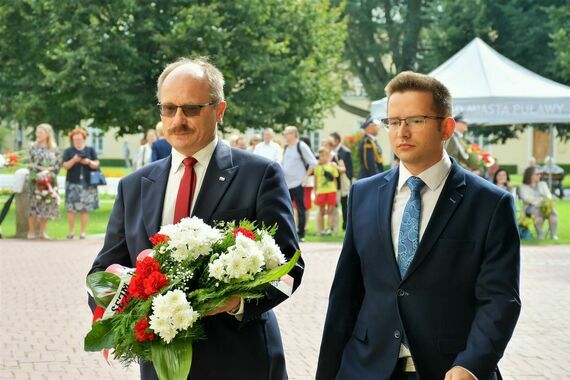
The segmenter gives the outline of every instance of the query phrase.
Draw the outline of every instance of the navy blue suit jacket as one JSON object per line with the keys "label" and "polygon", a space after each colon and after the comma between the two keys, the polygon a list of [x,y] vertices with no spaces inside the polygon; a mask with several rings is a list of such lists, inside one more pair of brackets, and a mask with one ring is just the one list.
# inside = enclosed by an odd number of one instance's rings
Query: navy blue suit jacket
{"label": "navy blue suit jacket", "polygon": [[[269,225],[278,224],[278,229],[275,239],[286,257],[291,258],[298,247],[290,197],[279,165],[259,156],[231,148],[219,141],[208,167],[192,214],[211,224],[215,221],[231,221],[245,218]],[[280,380],[286,378],[284,354],[278,324],[271,309],[286,298],[283,294],[271,288],[263,299],[245,303],[245,313],[241,324],[235,317],[225,313],[203,319],[208,339],[194,343],[193,358],[190,376],[192,380],[213,379],[263,379]],[[117,196],[107,229],[104,245],[97,257],[90,272],[105,270],[111,264],[116,263],[129,267],[135,267],[137,255],[143,250],[151,247],[149,240],[160,228],[163,204],[171,162],[170,157],[141,168],[120,181]],[[141,375],[143,379],[156,379],[155,371],[149,363],[141,365]],[[294,278],[294,290],[299,286],[303,271],[303,260],[290,273]]]}
{"label": "navy blue suit jacket", "polygon": [[159,139],[152,144],[151,149],[151,162],[152,162],[168,157],[171,153],[172,148],[169,142],[165,139]]}
{"label": "navy blue suit jacket", "polygon": [[443,379],[447,371],[455,365],[465,367],[482,380],[491,378],[511,336],[520,311],[519,284],[520,246],[511,195],[463,169],[453,160],[452,168],[410,267],[404,278],[400,276],[391,238],[391,222],[392,206],[399,175],[398,167],[355,183],[349,196],[349,215],[346,234],[330,295],[317,372],[317,379],[389,379],[395,368],[402,337],[405,331],[419,379]]}

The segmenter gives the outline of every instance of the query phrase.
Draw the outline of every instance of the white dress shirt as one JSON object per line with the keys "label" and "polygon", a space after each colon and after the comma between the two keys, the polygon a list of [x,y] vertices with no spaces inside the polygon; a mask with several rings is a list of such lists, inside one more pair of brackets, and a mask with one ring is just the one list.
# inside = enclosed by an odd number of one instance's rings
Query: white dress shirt
{"label": "white dress shirt", "polygon": [[[421,241],[442,191],[446,180],[450,172],[452,164],[448,155],[444,149],[442,159],[437,163],[424,171],[417,176],[426,184],[420,193],[421,199],[419,242]],[[397,260],[398,254],[399,231],[405,207],[410,195],[410,190],[406,184],[409,177],[413,176],[408,170],[402,162],[399,163],[399,178],[393,203],[391,224],[393,247]],[[400,347],[399,358],[412,356],[409,350],[402,344]],[[473,378],[477,380],[475,375],[465,368],[461,367],[471,374]]]}
{"label": "white dress shirt", "polygon": [[[187,157],[172,147],[172,159],[164,201],[161,226],[165,225],[172,224],[174,220],[174,215],[177,197],[180,184],[185,168],[183,160]],[[202,149],[194,154],[193,156],[197,161],[194,166],[194,170],[196,175],[196,185],[191,202],[190,212],[193,210],[196,200],[201,188],[206,171],[218,142],[217,137]]]}
{"label": "white dress shirt", "polygon": [[282,148],[276,143],[271,140],[268,144],[262,141],[256,145],[253,151],[254,154],[262,156],[271,160],[275,162],[281,163],[282,157]]}

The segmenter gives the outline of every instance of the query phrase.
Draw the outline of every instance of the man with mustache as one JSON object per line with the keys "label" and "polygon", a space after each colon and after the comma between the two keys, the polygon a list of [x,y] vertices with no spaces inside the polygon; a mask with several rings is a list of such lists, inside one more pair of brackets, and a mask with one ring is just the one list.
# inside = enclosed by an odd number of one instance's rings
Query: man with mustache
{"label": "man with mustache", "polygon": [[[117,198],[109,221],[104,245],[94,262],[91,272],[104,270],[112,263],[134,268],[138,252],[151,247],[149,240],[163,225],[175,223],[188,216],[197,216],[212,225],[217,221],[236,221],[247,219],[268,226],[277,225],[276,241],[285,256],[290,259],[298,248],[290,198],[280,165],[262,157],[237,149],[231,149],[217,138],[217,124],[222,122],[226,108],[223,89],[224,81],[222,73],[205,58],[189,59],[183,58],[165,67],[158,80],[158,106],[167,139],[172,146],[171,156],[155,162],[122,179],[119,184]],[[269,288],[263,298],[249,302],[239,297],[234,297],[204,320],[207,339],[194,343],[190,379],[195,380],[217,379],[246,380],[281,380],[287,378],[284,355],[278,323],[271,309],[288,297],[275,288]],[[300,259],[295,268],[289,274],[294,278],[293,291],[299,286],[303,271],[303,263]],[[141,375],[142,379],[156,379],[157,375],[150,363],[141,363]]]}
{"label": "man with mustache", "polygon": [[340,379],[399,379],[484,380],[501,378],[497,366],[511,336],[520,312],[519,281],[520,247],[512,196],[459,166],[444,150],[444,144],[453,133],[455,124],[451,114],[451,97],[447,88],[434,78],[411,72],[403,72],[390,81],[386,88],[388,99],[387,118],[381,121],[387,128],[392,149],[400,160],[400,165],[389,171],[356,182],[350,192],[347,230],[330,295],[317,372],[317,380]]}

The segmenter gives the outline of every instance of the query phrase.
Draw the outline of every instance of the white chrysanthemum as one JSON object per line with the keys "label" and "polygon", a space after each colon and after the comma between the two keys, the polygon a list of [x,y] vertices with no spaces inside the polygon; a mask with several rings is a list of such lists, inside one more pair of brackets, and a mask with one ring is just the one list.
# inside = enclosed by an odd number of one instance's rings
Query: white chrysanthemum
{"label": "white chrysanthemum", "polygon": [[186,296],[184,292],[183,291],[176,289],[178,290],[173,290],[168,292],[164,295],[165,301],[171,305],[171,306],[175,307],[178,305],[183,305],[187,304]]}
{"label": "white chrysanthemum", "polygon": [[257,249],[255,251],[251,252],[250,253],[246,260],[247,264],[247,272],[252,275],[253,275],[260,272],[261,271],[264,264],[264,257],[262,253]]}
{"label": "white chrysanthemum", "polygon": [[209,276],[214,278],[218,280],[223,280],[226,274],[225,271],[223,259],[219,258],[213,262],[208,264]]}
{"label": "white chrysanthemum", "polygon": [[247,274],[247,270],[246,259],[240,255],[234,253],[226,254],[227,258],[227,266],[226,271],[229,278],[239,278]]}
{"label": "white chrysanthemum", "polygon": [[211,251],[211,246],[222,236],[220,231],[206,224],[200,219],[196,217],[184,218],[176,225],[167,225],[162,227],[159,233],[168,235],[170,239],[168,244],[172,251],[172,256],[175,261],[182,261],[189,258],[197,258],[204,255],[208,255]]}
{"label": "white chrysanthemum", "polygon": [[171,342],[174,337],[176,336],[177,332],[176,328],[172,325],[158,333],[161,337],[167,344]]}
{"label": "white chrysanthemum", "polygon": [[149,323],[150,328],[160,335],[162,331],[163,331],[169,328],[170,326],[169,318],[165,317],[161,317],[154,314],[150,316]]}
{"label": "white chrysanthemum", "polygon": [[284,256],[275,241],[268,233],[264,233],[260,242],[259,243],[260,249],[263,254],[266,269],[270,270],[282,264],[286,261]]}
{"label": "white chrysanthemum", "polygon": [[154,315],[160,318],[167,318],[170,314],[170,305],[166,302],[164,298],[157,300],[158,296],[153,300],[153,315]]}
{"label": "white chrysanthemum", "polygon": [[163,295],[157,295],[153,300],[153,313],[150,317],[150,326],[166,343],[170,343],[176,335],[178,331],[185,330],[192,326],[199,318],[199,314],[193,310],[190,304],[187,300],[184,292],[180,290],[172,290]]}
{"label": "white chrysanthemum", "polygon": [[185,330],[193,326],[193,324],[197,321],[198,317],[198,313],[190,307],[184,310],[178,312],[173,315],[172,320],[173,324],[177,330]]}

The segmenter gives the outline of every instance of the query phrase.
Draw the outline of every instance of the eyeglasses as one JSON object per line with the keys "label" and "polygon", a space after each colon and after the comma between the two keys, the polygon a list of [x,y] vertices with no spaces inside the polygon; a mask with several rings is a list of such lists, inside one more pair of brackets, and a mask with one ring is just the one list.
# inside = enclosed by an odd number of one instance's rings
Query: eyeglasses
{"label": "eyeglasses", "polygon": [[430,119],[441,120],[445,119],[445,117],[437,116],[430,116],[424,115],[422,116],[411,116],[407,118],[402,119],[398,118],[387,118],[381,119],[381,121],[385,127],[389,130],[393,131],[397,130],[400,126],[402,121],[413,130],[417,130],[422,129],[425,125],[426,119]]}
{"label": "eyeglasses", "polygon": [[162,104],[158,103],[157,105],[161,116],[170,117],[174,117],[177,112],[178,108],[181,108],[183,112],[186,117],[190,117],[199,116],[202,108],[217,104],[217,102],[212,102],[205,104],[187,104],[178,106],[173,104]]}

